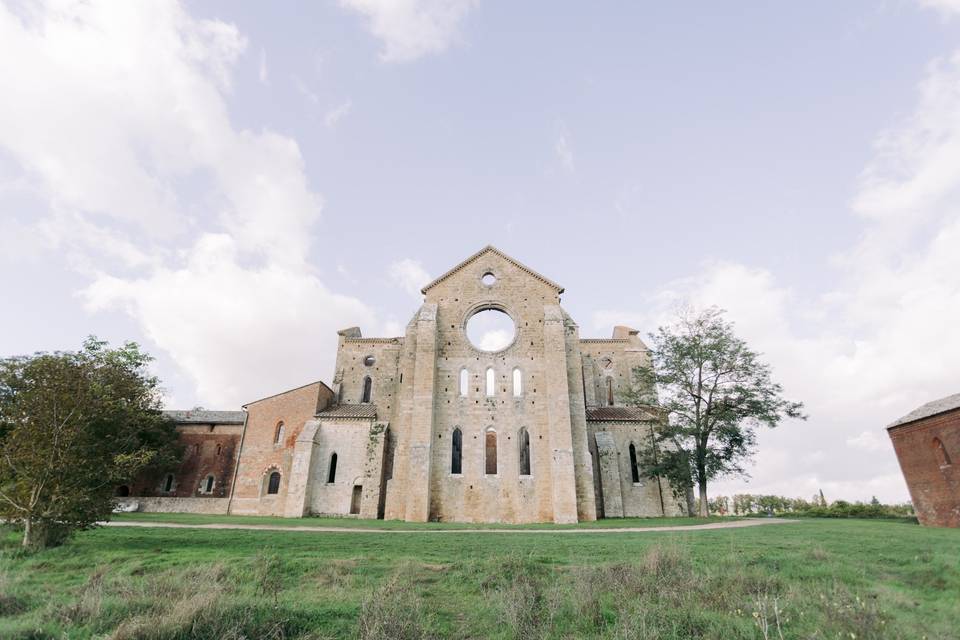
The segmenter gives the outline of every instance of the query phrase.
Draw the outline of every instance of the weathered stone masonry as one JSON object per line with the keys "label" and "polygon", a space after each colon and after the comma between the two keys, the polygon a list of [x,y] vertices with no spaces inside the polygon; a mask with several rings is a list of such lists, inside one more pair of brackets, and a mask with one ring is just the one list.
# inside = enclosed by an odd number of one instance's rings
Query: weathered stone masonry
{"label": "weathered stone masonry", "polygon": [[[400,337],[365,338],[358,327],[339,331],[337,359],[331,386],[318,382],[248,404],[241,425],[233,415],[230,464],[217,467],[218,484],[227,503],[210,504],[209,511],[299,517],[313,513],[415,521],[508,522],[574,522],[602,517],[674,515],[684,510],[665,480],[645,478],[632,454],[651,446],[651,427],[661,418],[654,408],[625,407],[623,397],[635,366],[649,363],[649,351],[632,328],[616,327],[611,339],[581,339],[577,325],[559,304],[563,288],[494,248],[486,247],[423,288],[424,301]],[[492,309],[507,314],[513,327],[513,340],[493,352],[478,348],[467,337],[467,324],[476,313]],[[171,510],[204,511],[208,493],[186,490],[168,503]],[[186,481],[191,486],[208,472],[204,467]],[[180,427],[186,441],[190,425],[184,422]],[[145,508],[158,509],[156,499]]]}

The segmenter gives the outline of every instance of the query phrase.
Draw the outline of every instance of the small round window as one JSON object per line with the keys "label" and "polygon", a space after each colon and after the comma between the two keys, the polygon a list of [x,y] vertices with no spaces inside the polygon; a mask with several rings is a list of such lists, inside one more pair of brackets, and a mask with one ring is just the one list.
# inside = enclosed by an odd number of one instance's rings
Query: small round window
{"label": "small round window", "polygon": [[369,355],[364,358],[363,362],[365,366],[371,366],[375,364],[376,360],[374,356],[373,355]]}
{"label": "small round window", "polygon": [[491,272],[487,272],[482,276],[481,280],[484,285],[488,287],[492,286],[497,280],[496,276]]}
{"label": "small round window", "polygon": [[470,343],[479,350],[487,352],[497,352],[503,350],[513,343],[516,333],[516,327],[511,317],[504,311],[494,308],[488,308],[481,310],[470,317],[466,324],[466,334]]}

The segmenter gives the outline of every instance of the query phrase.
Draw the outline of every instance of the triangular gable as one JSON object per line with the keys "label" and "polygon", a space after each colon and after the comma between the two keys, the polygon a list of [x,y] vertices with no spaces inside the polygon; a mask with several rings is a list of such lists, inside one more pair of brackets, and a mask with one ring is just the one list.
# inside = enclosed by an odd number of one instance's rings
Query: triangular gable
{"label": "triangular gable", "polygon": [[488,245],[428,284],[421,289],[421,293],[426,294],[427,291],[458,272],[471,263],[488,253],[492,253],[511,263],[518,268],[551,287],[556,289],[558,294],[564,293],[564,288],[514,259],[499,250],[492,245]]}

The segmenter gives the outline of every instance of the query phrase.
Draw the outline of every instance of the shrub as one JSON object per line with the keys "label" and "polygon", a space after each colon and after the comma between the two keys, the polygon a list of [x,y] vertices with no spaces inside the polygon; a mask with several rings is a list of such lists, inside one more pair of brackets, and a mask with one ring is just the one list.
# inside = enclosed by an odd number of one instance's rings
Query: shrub
{"label": "shrub", "polygon": [[518,640],[531,640],[542,636],[542,632],[546,618],[545,603],[541,584],[534,578],[529,576],[519,576],[501,593],[502,601],[502,620],[510,631],[512,637]]}
{"label": "shrub", "polygon": [[429,637],[425,610],[421,599],[403,573],[397,572],[362,602],[358,623],[358,632],[360,640],[419,640]]}

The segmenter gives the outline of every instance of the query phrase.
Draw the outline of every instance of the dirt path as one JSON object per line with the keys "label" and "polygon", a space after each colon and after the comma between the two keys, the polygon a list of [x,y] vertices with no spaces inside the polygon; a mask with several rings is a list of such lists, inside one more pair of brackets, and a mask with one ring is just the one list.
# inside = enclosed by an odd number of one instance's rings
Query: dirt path
{"label": "dirt path", "polygon": [[485,533],[537,534],[548,533],[571,534],[598,534],[693,531],[720,529],[728,529],[767,525],[788,524],[797,521],[777,518],[764,518],[681,526],[606,528],[535,529],[395,529],[362,528],[354,527],[304,526],[254,525],[221,523],[217,524],[190,524],[136,521],[114,521],[102,523],[106,526],[119,527],[210,529],[284,531],[334,533],[373,533],[412,534],[429,533],[434,534]]}

